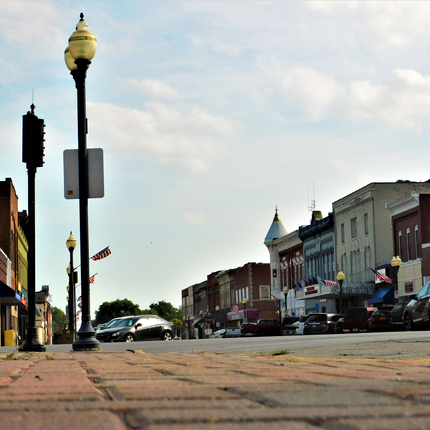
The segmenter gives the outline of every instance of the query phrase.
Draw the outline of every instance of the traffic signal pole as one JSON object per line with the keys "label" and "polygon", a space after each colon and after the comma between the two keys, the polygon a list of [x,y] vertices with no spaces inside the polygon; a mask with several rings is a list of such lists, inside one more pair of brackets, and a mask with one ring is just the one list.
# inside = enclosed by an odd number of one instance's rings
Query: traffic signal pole
{"label": "traffic signal pole", "polygon": [[39,120],[34,114],[35,105],[31,104],[31,114],[29,111],[23,118],[23,162],[27,162],[28,178],[28,246],[28,283],[27,287],[28,295],[28,306],[29,316],[27,334],[25,342],[20,348],[21,351],[30,351],[45,352],[46,348],[38,339],[36,323],[35,306],[36,267],[35,248],[35,179],[37,167],[43,167],[43,143],[44,127],[43,120]]}

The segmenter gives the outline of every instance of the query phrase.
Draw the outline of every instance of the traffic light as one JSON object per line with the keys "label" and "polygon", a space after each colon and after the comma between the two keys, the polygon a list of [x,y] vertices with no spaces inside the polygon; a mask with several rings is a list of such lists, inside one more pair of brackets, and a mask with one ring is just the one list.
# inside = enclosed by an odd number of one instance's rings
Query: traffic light
{"label": "traffic light", "polygon": [[45,129],[44,120],[39,118],[31,112],[27,112],[27,114],[23,116],[23,154],[22,161],[28,164],[26,166],[38,167],[42,167],[44,163],[44,127]]}

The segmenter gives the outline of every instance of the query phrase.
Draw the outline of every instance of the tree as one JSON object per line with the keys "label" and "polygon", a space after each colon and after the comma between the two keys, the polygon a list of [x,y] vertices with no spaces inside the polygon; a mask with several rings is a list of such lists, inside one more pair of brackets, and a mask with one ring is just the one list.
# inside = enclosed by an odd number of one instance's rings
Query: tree
{"label": "tree", "polygon": [[64,329],[64,327],[67,323],[67,321],[66,314],[60,309],[56,307],[53,307],[52,312],[52,324],[53,332],[54,334]]}
{"label": "tree", "polygon": [[139,307],[139,305],[135,304],[131,301],[127,299],[122,300],[118,299],[115,301],[102,303],[97,311],[95,311],[95,326],[108,322],[114,318],[131,315],[140,315],[144,313]]}
{"label": "tree", "polygon": [[153,303],[148,307],[152,310],[156,311],[159,316],[169,321],[171,321],[176,318],[182,320],[182,311],[181,306],[179,309],[174,307],[171,303],[163,301],[159,301],[158,303]]}

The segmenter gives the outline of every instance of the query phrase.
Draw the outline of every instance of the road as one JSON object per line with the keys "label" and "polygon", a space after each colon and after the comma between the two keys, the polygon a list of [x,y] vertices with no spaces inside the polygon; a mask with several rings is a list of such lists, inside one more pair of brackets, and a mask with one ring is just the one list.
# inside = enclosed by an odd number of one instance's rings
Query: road
{"label": "road", "polygon": [[[162,341],[157,341],[126,343],[110,343],[102,344],[102,351],[110,351],[141,350],[147,353],[197,353],[260,354],[270,354],[281,351],[293,357],[326,358],[339,358],[343,357],[358,358],[391,359],[419,359],[430,358],[430,331],[418,331],[410,332],[398,331],[400,332],[354,333],[349,333],[329,335],[311,335],[303,336],[297,335],[274,337],[252,337],[224,339],[178,340],[166,342]],[[46,345],[46,352],[63,351],[71,351],[71,345]],[[0,347],[0,354],[16,351],[15,347]]]}

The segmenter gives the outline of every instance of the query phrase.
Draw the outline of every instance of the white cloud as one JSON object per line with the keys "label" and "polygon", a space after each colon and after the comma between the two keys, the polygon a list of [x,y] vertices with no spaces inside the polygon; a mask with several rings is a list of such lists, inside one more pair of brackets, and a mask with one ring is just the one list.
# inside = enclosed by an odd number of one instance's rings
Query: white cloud
{"label": "white cloud", "polygon": [[287,92],[295,97],[308,111],[313,121],[320,121],[329,115],[346,116],[355,121],[364,119],[369,120],[379,119],[395,127],[403,127],[420,129],[422,118],[430,116],[430,76],[425,77],[415,70],[396,69],[389,80],[383,84],[375,84],[368,80],[348,82],[342,85],[333,77],[308,67],[282,67],[279,62],[273,61],[270,66],[264,65],[263,68],[267,74],[278,79],[280,86]]}
{"label": "white cloud", "polygon": [[220,116],[215,116],[200,108],[195,108],[186,114],[178,110],[173,109],[161,103],[153,102],[145,104],[145,110],[140,110],[121,107],[105,103],[90,103],[88,104],[91,120],[91,128],[99,135],[101,140],[110,146],[119,149],[122,153],[132,157],[147,156],[154,157],[161,165],[180,165],[193,171],[202,171],[227,154],[229,145],[228,138],[237,134],[241,125]]}
{"label": "white cloud", "polygon": [[187,224],[194,225],[204,225],[208,224],[208,219],[206,215],[201,212],[197,213],[183,213],[183,216],[184,220]]}
{"label": "white cloud", "polygon": [[164,98],[171,98],[171,99],[179,97],[179,92],[174,88],[160,81],[151,79],[145,79],[139,80],[130,78],[123,81],[133,88],[136,88],[140,90],[144,93],[157,98],[159,97]]}
{"label": "white cloud", "polygon": [[15,0],[17,1],[2,1],[1,5],[0,24],[2,28],[2,32],[9,43],[19,43],[26,51],[28,56],[44,58],[48,56],[57,57],[61,51],[62,54],[68,43],[68,39],[75,29],[75,26],[79,20],[79,16],[76,14],[76,22],[70,23],[70,34],[64,34],[58,26],[64,22],[64,17],[60,14],[55,5],[47,1],[43,2],[34,2]]}
{"label": "white cloud", "polygon": [[201,47],[208,46],[214,51],[218,53],[230,55],[234,56],[240,54],[241,50],[240,45],[237,43],[230,42],[226,42],[216,38],[204,38],[200,36],[190,35],[191,40],[194,45],[201,48]]}

